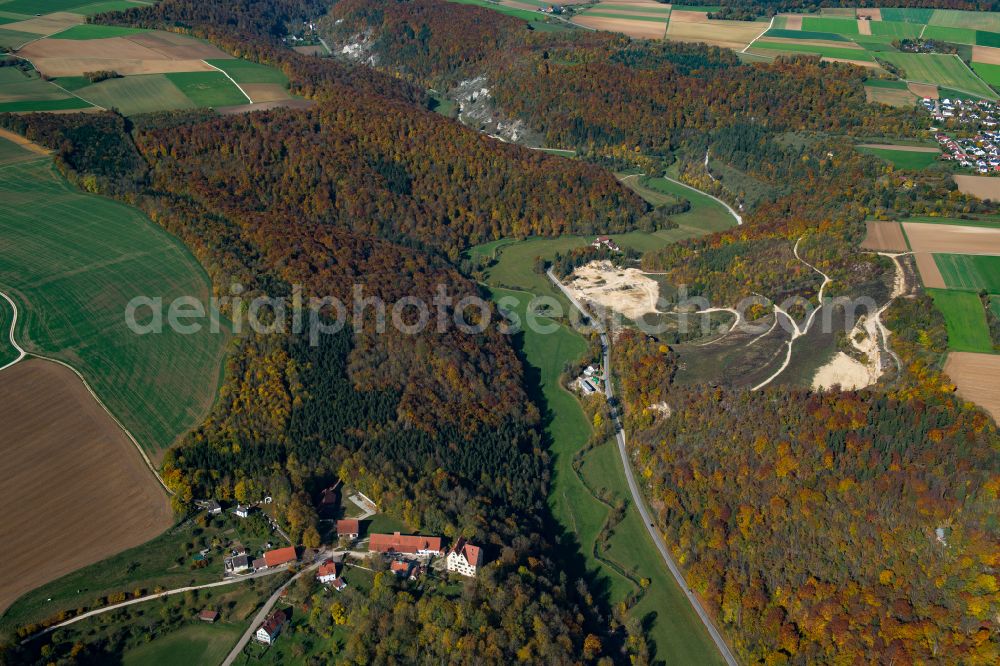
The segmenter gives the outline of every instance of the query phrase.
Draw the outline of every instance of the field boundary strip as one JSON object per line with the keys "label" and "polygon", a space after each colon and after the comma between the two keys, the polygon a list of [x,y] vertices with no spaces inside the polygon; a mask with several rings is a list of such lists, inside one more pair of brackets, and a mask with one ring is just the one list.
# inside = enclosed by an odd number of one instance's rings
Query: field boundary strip
{"label": "field boundary strip", "polygon": [[742,49],[741,53],[747,53],[748,49],[757,41],[773,28],[775,19],[777,15],[772,16],[769,24],[765,29],[752,40]]}
{"label": "field boundary strip", "polygon": [[[86,390],[122,431],[139,452],[147,467],[157,480],[161,486],[171,497],[174,493],[166,484],[153,464],[145,451],[130,431],[107,406],[100,398],[80,372],[71,365],[61,360],[32,352],[31,356],[59,364],[71,370],[80,380]],[[17,318],[17,306],[14,300],[1,290],[0,295],[12,306],[14,313],[9,333],[10,342],[18,351],[20,355],[18,359],[4,366],[0,370],[6,369],[30,355],[19,346],[15,339],[14,331]]]}

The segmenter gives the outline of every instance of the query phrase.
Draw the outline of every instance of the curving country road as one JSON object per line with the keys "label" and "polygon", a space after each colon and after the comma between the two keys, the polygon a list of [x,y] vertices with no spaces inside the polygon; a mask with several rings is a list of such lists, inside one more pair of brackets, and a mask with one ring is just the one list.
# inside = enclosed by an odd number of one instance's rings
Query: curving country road
{"label": "curving country road", "polygon": [[[611,371],[609,338],[598,320],[591,318],[601,337],[605,383],[605,390],[615,427],[617,444],[631,495],[646,528],[677,584],[695,610],[723,658],[729,666],[738,666],[740,662],[736,658],[726,641],[686,582],[682,572],[672,556],[655,526],[635,479],[627,451],[625,433],[616,407],[611,404],[614,395]],[[561,283],[550,268],[546,273],[552,281],[583,315],[589,318],[589,314],[568,288]]]}
{"label": "curving country road", "polygon": [[60,628],[65,627],[89,618],[129,606],[147,602],[151,600],[183,593],[188,591],[205,589],[236,584],[286,571],[288,567],[284,566],[252,573],[245,576],[235,577],[207,584],[177,588],[132,599],[116,604],[101,607],[78,615],[68,620],[50,626],[41,631],[30,636],[21,641],[23,645]]}
{"label": "curving country road", "polygon": [[[35,357],[64,366],[74,373],[80,380],[88,392],[105,411],[137,449],[149,470],[168,495],[175,494],[166,484],[146,452],[129,430],[105,404],[93,389],[82,374],[70,364],[58,359],[34,353]],[[19,353],[18,358],[2,366],[0,370],[5,369],[24,359],[28,354],[15,340],[14,333],[18,315],[18,310],[14,301],[5,293],[0,290],[0,296],[8,302],[14,310],[9,335],[9,342]]]}
{"label": "curving country road", "polygon": [[[698,194],[706,196],[712,199],[724,207],[733,217],[736,221],[738,226],[743,225],[743,219],[741,215],[727,203],[723,200],[707,192],[701,190],[664,174],[662,177],[663,179],[687,189]],[[647,175],[643,173],[633,174],[620,178],[620,183],[630,178]]]}
{"label": "curving country road", "polygon": [[275,591],[261,607],[240,639],[222,663],[222,666],[231,666],[240,655],[245,647],[254,635],[284,591],[288,588],[290,584],[302,576],[318,568],[328,557],[329,553],[324,552],[319,555],[314,563],[298,572]]}
{"label": "curving country road", "polygon": [[9,342],[18,354],[17,358],[2,366],[0,370],[5,369],[24,359],[27,354],[25,350],[19,346],[15,339],[14,334],[18,316],[18,310],[15,302],[6,294],[0,291],[0,296],[10,304],[13,314],[9,332]]}

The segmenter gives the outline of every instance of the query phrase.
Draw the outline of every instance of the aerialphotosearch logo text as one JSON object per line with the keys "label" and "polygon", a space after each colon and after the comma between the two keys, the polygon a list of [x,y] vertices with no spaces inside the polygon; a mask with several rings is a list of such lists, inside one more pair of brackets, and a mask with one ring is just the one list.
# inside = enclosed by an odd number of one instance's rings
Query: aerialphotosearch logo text
{"label": "aerialphotosearch logo text", "polygon": [[[749,335],[761,335],[778,327],[796,338],[817,323],[823,333],[852,330],[861,317],[873,315],[879,307],[868,297],[827,299],[819,306],[798,295],[776,304],[760,296],[750,296],[730,307],[714,307],[704,296],[689,296],[682,285],[675,300],[658,299],[657,312],[628,322],[616,310],[588,302],[579,304],[587,314],[554,296],[534,296],[522,307],[522,298],[506,295],[493,300],[474,295],[455,296],[445,285],[438,285],[431,300],[407,295],[388,303],[359,284],[352,285],[348,302],[333,296],[305,296],[300,285],[293,286],[289,297],[259,295],[249,298],[241,284],[232,285],[227,296],[211,296],[207,302],[192,296],[182,296],[166,301],[163,297],[139,295],[129,301],[124,312],[126,326],[137,335],[170,333],[188,335],[209,332],[306,335],[310,345],[317,346],[324,335],[337,334],[349,326],[356,333],[363,331],[385,333],[388,326],[405,335],[420,335],[430,328],[440,334],[452,329],[471,335],[481,334],[492,327],[503,334],[515,334],[526,329],[537,334],[553,334],[566,324],[585,335],[631,324],[651,337],[668,332],[704,335],[723,333],[735,325]],[[713,322],[712,313],[728,313],[727,323]],[[774,318],[759,315],[773,312]]]}

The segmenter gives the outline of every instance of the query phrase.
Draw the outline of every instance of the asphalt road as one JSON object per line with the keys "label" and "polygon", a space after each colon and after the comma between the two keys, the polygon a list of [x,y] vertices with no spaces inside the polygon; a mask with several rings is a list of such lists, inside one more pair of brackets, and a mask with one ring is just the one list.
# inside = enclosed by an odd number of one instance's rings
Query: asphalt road
{"label": "asphalt road", "polygon": [[221,666],[231,666],[240,655],[245,647],[253,637],[257,630],[266,618],[284,590],[296,580],[302,576],[315,570],[329,557],[329,553],[322,553],[317,558],[314,563],[303,569],[287,581],[270,596],[254,617],[248,628],[223,662]]}
{"label": "asphalt road", "polygon": [[[729,666],[739,666],[739,662],[706,611],[685,580],[682,572],[667,548],[647,508],[635,479],[627,451],[625,433],[621,423],[617,408],[611,404],[614,396],[611,370],[609,340],[605,331],[601,330],[601,336],[605,382],[605,391],[614,421],[618,448],[633,501],[638,510],[646,528],[676,582],[698,615],[722,656]],[[550,268],[547,275],[554,283],[583,314],[589,317],[586,310],[574,296],[555,276]],[[592,320],[594,324],[599,326],[598,320]]]}

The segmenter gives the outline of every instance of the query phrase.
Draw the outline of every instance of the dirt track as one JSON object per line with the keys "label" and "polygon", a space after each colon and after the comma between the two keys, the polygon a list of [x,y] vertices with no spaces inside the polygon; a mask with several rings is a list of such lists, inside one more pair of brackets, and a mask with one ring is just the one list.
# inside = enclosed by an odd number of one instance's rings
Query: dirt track
{"label": "dirt track", "polygon": [[950,352],[948,356],[944,369],[957,386],[957,392],[962,398],[974,402],[989,412],[996,421],[1000,421],[1000,384],[995,380],[1000,373],[1000,355],[963,352]]}
{"label": "dirt track", "polygon": [[52,362],[32,358],[0,372],[0,449],[5,463],[0,469],[0,501],[5,513],[0,532],[8,557],[0,571],[0,612],[21,595],[56,578],[151,539],[172,524],[172,513],[166,495],[131,443],[71,370]]}

